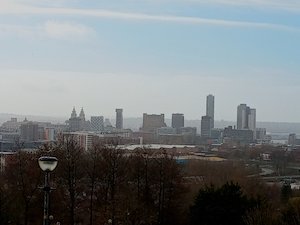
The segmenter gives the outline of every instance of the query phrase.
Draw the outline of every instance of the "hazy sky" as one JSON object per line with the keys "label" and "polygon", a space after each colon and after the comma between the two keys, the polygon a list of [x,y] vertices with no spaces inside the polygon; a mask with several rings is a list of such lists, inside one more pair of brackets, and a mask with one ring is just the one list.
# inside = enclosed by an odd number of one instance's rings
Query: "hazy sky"
{"label": "hazy sky", "polygon": [[24,114],[59,116],[69,116],[74,105],[79,109],[83,106],[88,116],[95,115],[113,116],[115,108],[124,108],[124,117],[141,117],[143,112],[152,113],[164,113],[169,119],[172,112],[181,112],[189,119],[199,119],[205,112],[205,103],[206,95],[211,94],[215,95],[215,119],[235,120],[237,104],[245,103],[257,109],[257,121],[283,121],[300,122],[300,105],[298,104],[300,95],[300,0],[126,0],[0,0],[0,112]]}

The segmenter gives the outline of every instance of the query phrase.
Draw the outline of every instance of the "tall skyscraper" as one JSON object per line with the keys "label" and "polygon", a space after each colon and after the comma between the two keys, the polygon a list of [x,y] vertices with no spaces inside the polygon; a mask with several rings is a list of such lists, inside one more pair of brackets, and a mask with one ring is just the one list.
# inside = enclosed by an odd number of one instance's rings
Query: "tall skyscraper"
{"label": "tall skyscraper", "polygon": [[207,96],[206,103],[206,116],[209,116],[211,119],[211,128],[214,128],[214,96],[210,94],[210,95]]}
{"label": "tall skyscraper", "polygon": [[256,109],[253,109],[251,108],[248,115],[248,129],[253,131],[253,139],[256,140]]}
{"label": "tall skyscraper", "polygon": [[246,129],[247,130],[252,130],[253,132],[253,138],[256,139],[256,109],[248,107],[246,104],[240,104],[237,108],[237,129],[240,130]]}
{"label": "tall skyscraper", "polygon": [[250,108],[245,104],[240,104],[237,108],[237,129],[241,130],[244,129],[248,129],[248,117],[250,110]]}
{"label": "tall skyscraper", "polygon": [[184,114],[179,113],[176,113],[172,114],[172,127],[175,128],[179,128],[184,127]]}
{"label": "tall skyscraper", "polygon": [[116,109],[116,128],[119,129],[123,129],[123,109]]}
{"label": "tall skyscraper", "polygon": [[94,131],[99,132],[104,130],[104,117],[102,116],[91,116],[91,130]]}

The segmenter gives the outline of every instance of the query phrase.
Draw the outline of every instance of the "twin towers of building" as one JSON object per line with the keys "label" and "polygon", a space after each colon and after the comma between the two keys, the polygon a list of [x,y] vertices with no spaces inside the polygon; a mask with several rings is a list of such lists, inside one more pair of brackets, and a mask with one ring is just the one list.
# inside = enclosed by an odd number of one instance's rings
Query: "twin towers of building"
{"label": "twin towers of building", "polygon": [[256,139],[256,109],[252,108],[251,108],[245,104],[240,104],[237,108],[237,129],[240,130],[252,130],[253,132],[254,139]]}

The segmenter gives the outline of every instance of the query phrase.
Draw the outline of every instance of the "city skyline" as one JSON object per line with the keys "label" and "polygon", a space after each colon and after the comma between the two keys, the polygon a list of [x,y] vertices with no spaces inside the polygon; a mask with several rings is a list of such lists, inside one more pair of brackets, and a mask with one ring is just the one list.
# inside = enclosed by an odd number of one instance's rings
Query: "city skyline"
{"label": "city skyline", "polygon": [[[112,120],[116,123],[118,119],[118,112],[119,114],[119,120],[123,121],[122,120],[123,116],[123,109],[119,108],[114,108],[113,113],[109,115],[105,115],[101,112],[92,113],[87,110],[87,113],[85,113],[86,108],[73,106],[71,112],[67,113],[64,115],[55,116],[47,114],[43,115],[33,114],[23,114],[15,112],[11,113],[6,113],[0,112],[0,116],[5,116],[8,118],[18,118],[18,120],[22,119],[27,120],[27,117],[35,117],[48,118],[47,122],[48,121],[51,121],[51,117],[54,121],[56,119],[61,120],[65,120],[70,118],[84,118],[84,120],[90,120],[91,117],[102,117],[106,119]],[[144,113],[145,114],[153,115],[157,114],[161,114],[165,115],[165,118],[171,121],[172,120],[174,115],[180,115],[185,119],[192,121],[193,120],[201,120],[203,116],[207,116],[206,114],[200,115],[200,118],[185,118],[185,114],[184,113],[172,112],[171,114],[167,114],[163,112],[159,111],[155,112],[143,112],[142,115],[133,116],[127,115],[125,114],[124,118],[130,119],[131,118],[135,119],[142,118]],[[214,121],[235,122],[235,123],[239,120],[235,119],[231,120],[218,119]],[[285,122],[289,123],[290,122],[284,121],[259,121],[262,122]],[[238,107],[241,105],[245,105],[247,104],[241,103]],[[77,117],[77,110],[80,112]],[[235,113],[235,118],[236,116],[236,111]]]}
{"label": "city skyline", "polygon": [[101,114],[106,117],[113,118],[115,108],[124,108],[124,117],[140,117],[144,113],[163,113],[169,117],[175,112],[181,112],[189,119],[200,119],[205,113],[205,99],[207,94],[212,93],[216,97],[214,120],[236,121],[236,105],[247,103],[258,110],[257,121],[300,122],[300,106],[294,104],[293,97],[300,95],[300,47],[298,43],[300,36],[300,3],[290,0],[285,1],[273,0],[254,1],[250,0],[215,0],[211,1],[195,0],[164,0],[160,1],[136,0],[112,1],[106,2],[62,0],[58,1],[16,0],[1,0],[0,5],[0,49],[0,89],[1,113],[18,113],[26,115],[46,115],[63,118],[75,104],[88,110],[89,115]]}

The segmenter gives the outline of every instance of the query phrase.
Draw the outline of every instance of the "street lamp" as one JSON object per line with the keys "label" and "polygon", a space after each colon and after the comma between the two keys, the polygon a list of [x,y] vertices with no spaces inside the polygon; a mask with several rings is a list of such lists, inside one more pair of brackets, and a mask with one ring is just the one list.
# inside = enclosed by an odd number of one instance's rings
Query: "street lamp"
{"label": "street lamp", "polygon": [[51,172],[56,168],[58,161],[56,157],[45,156],[38,158],[38,162],[40,167],[45,173],[45,183],[43,189],[45,193],[44,196],[44,212],[43,225],[50,225],[49,220],[49,194],[51,190],[51,188],[49,182],[50,177],[49,174]]}

